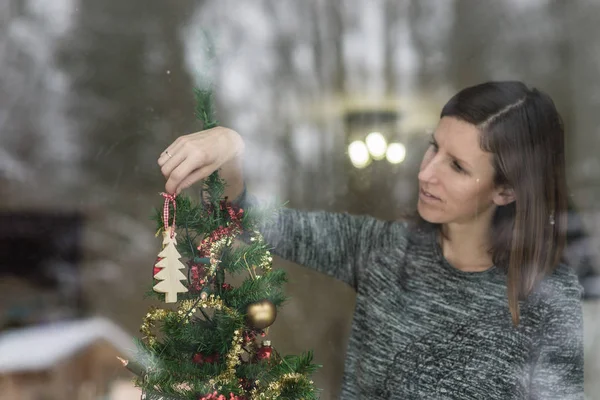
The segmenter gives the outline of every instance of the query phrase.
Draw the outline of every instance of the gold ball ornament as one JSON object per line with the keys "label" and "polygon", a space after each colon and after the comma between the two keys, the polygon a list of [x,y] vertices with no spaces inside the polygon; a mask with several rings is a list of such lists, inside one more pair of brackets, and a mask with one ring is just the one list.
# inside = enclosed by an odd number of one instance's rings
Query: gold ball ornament
{"label": "gold ball ornament", "polygon": [[273,324],[275,320],[277,315],[277,311],[275,305],[269,300],[265,299],[254,303],[249,304],[246,311],[248,324],[253,328],[261,330],[266,328]]}

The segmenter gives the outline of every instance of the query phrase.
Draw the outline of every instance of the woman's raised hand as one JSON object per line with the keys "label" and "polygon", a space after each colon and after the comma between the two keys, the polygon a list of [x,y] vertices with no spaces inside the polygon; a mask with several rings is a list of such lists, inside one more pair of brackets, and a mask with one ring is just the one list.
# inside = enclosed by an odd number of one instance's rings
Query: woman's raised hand
{"label": "woman's raised hand", "polygon": [[161,153],[158,163],[166,180],[165,191],[171,194],[179,194],[182,190],[207,177],[215,171],[224,166],[229,166],[236,171],[228,171],[223,175],[235,177],[234,181],[244,181],[241,177],[241,163],[236,161],[241,158],[245,147],[241,137],[237,132],[221,126],[179,137]]}

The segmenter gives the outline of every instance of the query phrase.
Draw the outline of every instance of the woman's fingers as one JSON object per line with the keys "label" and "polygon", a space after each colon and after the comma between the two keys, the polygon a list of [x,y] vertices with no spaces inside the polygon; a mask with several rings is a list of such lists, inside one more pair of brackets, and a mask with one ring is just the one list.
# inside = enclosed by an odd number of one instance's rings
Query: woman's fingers
{"label": "woman's fingers", "polygon": [[186,145],[188,141],[184,140],[180,137],[162,153],[159,158],[158,162],[161,167],[161,172],[166,179],[165,190],[169,193],[173,193],[182,180],[192,171],[202,167],[203,160],[197,155],[192,146]]}
{"label": "woman's fingers", "polygon": [[182,180],[179,185],[175,191],[176,196],[183,190],[188,188],[197,182],[209,176],[215,169],[213,165],[209,165],[202,168],[198,169],[187,175],[187,177]]}
{"label": "woman's fingers", "polygon": [[185,147],[181,137],[180,137],[163,151],[159,157],[158,162],[159,166],[162,167],[170,160],[178,155],[181,151],[185,149]]}
{"label": "woman's fingers", "polygon": [[[203,166],[191,157],[187,157],[177,164],[174,163],[176,161],[174,156],[172,160],[163,166],[163,168],[172,166],[174,168],[168,172],[165,176],[167,179],[165,186],[166,191],[169,193],[175,193],[177,188],[180,186],[183,181],[187,179],[190,174],[199,168]],[[169,163],[173,162],[173,165]]]}
{"label": "woman's fingers", "polygon": [[204,176],[207,176],[218,168],[201,149],[196,149],[190,147],[182,149],[170,160],[162,167],[163,173],[167,179],[165,188],[168,193],[175,193],[178,188],[184,184],[183,186],[188,187],[197,181],[203,178],[197,178],[197,174],[191,175],[198,170],[202,171],[206,170],[210,171]]}
{"label": "woman's fingers", "polygon": [[217,127],[211,129],[179,137],[161,153],[158,159],[158,163],[166,180],[165,188],[168,193],[177,193],[209,175],[228,161],[234,158],[239,152],[243,151],[243,143],[236,132],[223,128]]}
{"label": "woman's fingers", "polygon": [[187,157],[184,151],[182,151],[177,153],[172,157],[167,160],[161,167],[161,172],[166,179],[168,179],[172,173],[182,162],[186,160]]}

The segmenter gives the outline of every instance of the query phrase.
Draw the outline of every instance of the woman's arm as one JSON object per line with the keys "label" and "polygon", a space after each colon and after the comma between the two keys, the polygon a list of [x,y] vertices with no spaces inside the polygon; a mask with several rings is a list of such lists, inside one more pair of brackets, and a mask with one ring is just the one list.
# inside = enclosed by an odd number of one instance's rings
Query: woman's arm
{"label": "woman's arm", "polygon": [[548,298],[548,308],[542,333],[538,357],[533,372],[530,395],[530,399],[541,400],[555,399],[559,400],[584,400],[584,374],[583,317],[581,300],[582,290],[574,274],[570,277],[571,283],[566,287],[562,287],[559,295]]}
{"label": "woman's arm", "polygon": [[[368,256],[374,250],[386,244],[400,246],[406,239],[405,224],[382,221],[366,215],[361,216],[321,211],[302,211],[286,208],[280,208],[273,219],[257,228],[272,248],[273,253],[287,260],[303,265],[341,280],[357,290],[364,270],[367,266]],[[234,201],[243,208],[259,206],[258,200],[244,190],[241,196]]]}

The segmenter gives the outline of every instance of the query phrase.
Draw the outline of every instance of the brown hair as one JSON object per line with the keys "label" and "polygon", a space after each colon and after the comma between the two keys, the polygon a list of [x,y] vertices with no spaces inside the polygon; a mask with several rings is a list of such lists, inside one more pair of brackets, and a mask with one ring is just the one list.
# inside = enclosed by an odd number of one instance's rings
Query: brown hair
{"label": "brown hair", "polygon": [[441,117],[454,117],[479,127],[482,149],[493,154],[496,185],[504,185],[513,189],[516,200],[508,205],[498,207],[493,218],[491,230],[492,245],[490,250],[494,264],[507,272],[508,302],[514,325],[519,325],[519,300],[525,300],[541,279],[552,272],[560,262],[566,239],[567,219],[567,191],[565,173],[564,132],[562,120],[551,98],[535,88],[531,89],[521,82],[506,81],[502,82],[489,82],[466,88],[452,97],[442,109]]}

